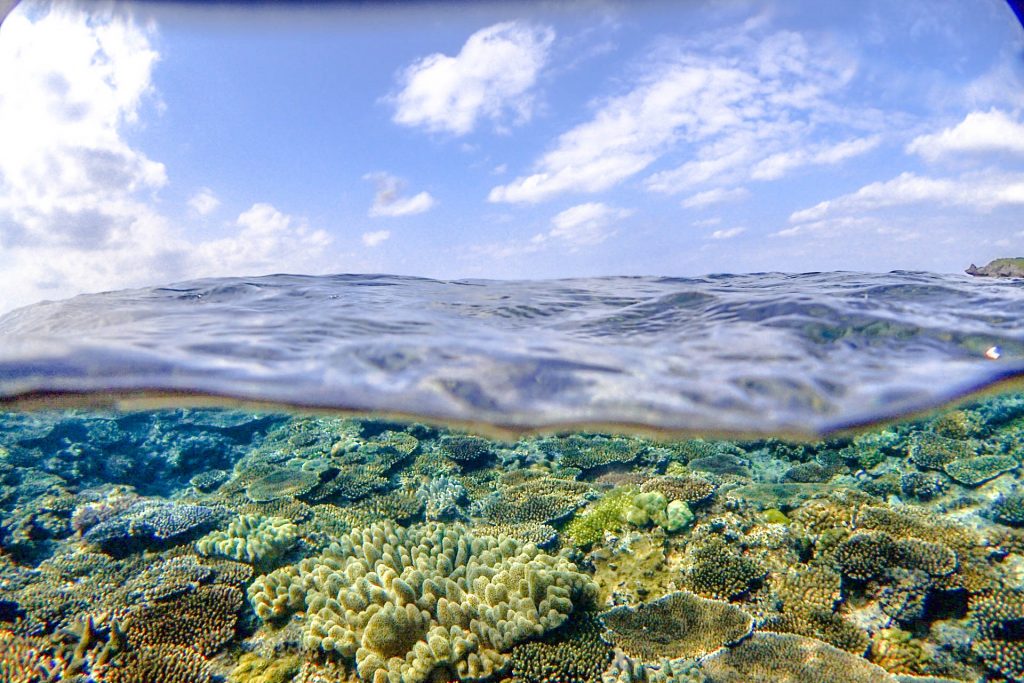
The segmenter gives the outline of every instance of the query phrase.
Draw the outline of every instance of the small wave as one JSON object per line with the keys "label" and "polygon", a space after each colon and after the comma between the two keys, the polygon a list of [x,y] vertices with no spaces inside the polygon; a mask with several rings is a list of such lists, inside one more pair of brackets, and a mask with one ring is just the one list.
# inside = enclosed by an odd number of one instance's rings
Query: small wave
{"label": "small wave", "polygon": [[[925,410],[1024,373],[1024,287],[1017,281],[980,281],[961,276],[913,272],[880,274],[836,273],[719,275],[696,278],[618,277],[538,281],[446,281],[382,275],[298,276],[204,279],[160,287],[88,295],[21,308],[0,318],[0,402],[10,407],[117,403],[217,401],[395,415],[511,431],[612,427],[626,430],[718,435],[780,435],[816,438],[844,429]],[[998,361],[985,356],[993,346],[1001,349]]]}

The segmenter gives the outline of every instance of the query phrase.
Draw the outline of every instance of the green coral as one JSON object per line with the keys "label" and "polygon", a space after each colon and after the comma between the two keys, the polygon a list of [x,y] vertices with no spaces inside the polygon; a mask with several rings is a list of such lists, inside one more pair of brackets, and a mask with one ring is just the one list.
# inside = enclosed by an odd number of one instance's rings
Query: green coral
{"label": "green coral", "polygon": [[615,532],[623,528],[626,517],[634,509],[633,500],[636,493],[630,489],[619,489],[610,493],[576,517],[566,526],[565,531],[567,537],[574,545],[582,547],[591,545],[603,539],[605,531]]}
{"label": "green coral", "polygon": [[302,664],[302,655],[295,655],[279,656],[272,659],[263,658],[253,653],[245,653],[239,658],[238,662],[227,678],[227,683],[286,683],[292,680],[299,671]]}
{"label": "green coral", "polygon": [[626,521],[638,526],[657,525],[669,532],[679,531],[693,522],[694,516],[685,502],[681,500],[668,501],[663,493],[656,491],[649,491],[637,494],[632,500],[632,508],[626,511],[625,516]]}
{"label": "green coral", "polygon": [[612,491],[572,520],[565,529],[567,537],[575,545],[582,547],[591,545],[601,540],[606,532],[619,532],[627,524],[644,527],[653,524],[663,528],[670,533],[679,531],[692,523],[694,516],[688,505],[682,500],[668,501],[663,493],[656,491],[639,492],[631,488],[620,488]]}
{"label": "green coral", "polygon": [[298,539],[298,527],[286,518],[252,515],[241,515],[230,522],[226,530],[213,532],[198,540],[195,545],[197,552],[206,556],[218,556],[258,565],[272,561],[289,549]]}
{"label": "green coral", "polygon": [[477,536],[461,525],[427,524],[405,528],[387,522],[352,531],[320,555],[260,577],[250,586],[249,597],[258,616],[266,621],[305,608],[304,647],[354,659],[360,679],[380,683],[390,680],[418,683],[427,679],[437,667],[451,667],[463,681],[487,677],[506,666],[511,647],[560,626],[578,604],[593,600],[597,586],[563,554],[551,555],[507,537]]}

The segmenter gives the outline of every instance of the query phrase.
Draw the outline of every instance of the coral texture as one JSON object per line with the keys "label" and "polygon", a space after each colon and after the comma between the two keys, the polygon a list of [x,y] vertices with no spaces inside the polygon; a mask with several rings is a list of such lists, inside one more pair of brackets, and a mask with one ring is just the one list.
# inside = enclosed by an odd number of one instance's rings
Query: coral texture
{"label": "coral texture", "polygon": [[482,679],[506,665],[509,651],[516,644],[560,626],[579,602],[591,599],[597,590],[591,580],[563,555],[550,555],[508,537],[476,536],[461,525],[427,524],[405,528],[386,522],[351,532],[319,556],[256,579],[248,593],[258,616],[267,620],[305,607],[304,646],[355,659],[360,678],[365,681],[415,683],[426,680],[437,667],[451,667],[462,680]]}
{"label": "coral texture", "polygon": [[213,532],[196,541],[196,551],[205,556],[218,556],[254,564],[260,564],[277,558],[297,541],[298,529],[296,525],[284,518],[253,515],[242,515],[231,521],[226,530]]}

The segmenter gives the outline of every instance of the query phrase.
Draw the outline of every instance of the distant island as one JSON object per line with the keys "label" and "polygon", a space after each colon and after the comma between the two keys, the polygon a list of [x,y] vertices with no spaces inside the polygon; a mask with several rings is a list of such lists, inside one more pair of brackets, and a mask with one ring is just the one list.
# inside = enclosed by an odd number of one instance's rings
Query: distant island
{"label": "distant island", "polygon": [[1018,257],[1014,258],[1000,258],[992,261],[980,269],[972,263],[965,271],[968,275],[983,277],[1024,278],[1024,257]]}

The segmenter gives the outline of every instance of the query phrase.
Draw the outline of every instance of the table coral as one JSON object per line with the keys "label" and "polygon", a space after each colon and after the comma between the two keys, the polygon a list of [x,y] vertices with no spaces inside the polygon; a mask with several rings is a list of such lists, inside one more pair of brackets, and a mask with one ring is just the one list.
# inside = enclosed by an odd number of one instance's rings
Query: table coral
{"label": "table coral", "polygon": [[673,659],[702,657],[725,645],[733,644],[750,634],[753,622],[751,615],[737,607],[726,602],[703,598],[686,591],[677,591],[651,602],[634,607],[621,606],[603,614],[602,618],[608,630],[610,639],[631,658],[643,662],[655,662],[663,658]]}
{"label": "table coral", "polygon": [[1014,457],[1003,455],[980,455],[956,460],[943,465],[943,471],[953,479],[966,486],[974,487],[991,480],[1018,467],[1018,462]]}
{"label": "table coral", "polygon": [[518,643],[560,626],[579,603],[593,599],[597,587],[563,555],[551,555],[507,537],[476,536],[461,525],[432,523],[405,528],[386,522],[351,532],[320,555],[256,579],[248,593],[257,615],[266,621],[305,607],[304,645],[307,649],[334,653],[355,660],[362,681],[415,683],[426,680],[437,667],[451,667],[463,681],[487,676],[506,665],[509,650]]}
{"label": "table coral", "polygon": [[792,634],[754,633],[750,638],[733,647],[725,649],[707,658],[702,664],[703,671],[716,683],[748,683],[752,681],[798,681],[805,683],[896,683],[896,678],[877,665],[855,655],[812,638]]}

